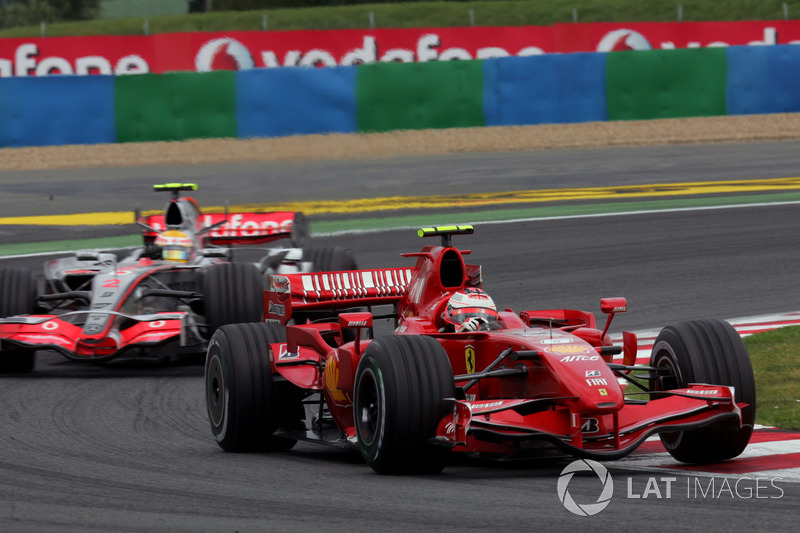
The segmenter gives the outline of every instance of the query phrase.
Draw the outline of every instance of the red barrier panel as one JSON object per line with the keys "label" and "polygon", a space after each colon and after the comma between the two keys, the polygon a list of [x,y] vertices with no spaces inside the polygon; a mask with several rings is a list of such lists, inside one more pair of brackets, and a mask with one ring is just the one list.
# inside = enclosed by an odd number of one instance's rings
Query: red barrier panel
{"label": "red barrier panel", "polygon": [[201,32],[130,36],[19,38],[0,39],[0,77],[57,74],[121,74],[152,72],[228,70],[286,66],[328,66],[383,62],[418,62],[459,59],[481,59],[513,55],[522,56],[556,52],[584,52],[706,47],[755,44],[800,44],[800,20],[775,21],[654,23],[608,23],[562,24],[550,26],[430,28],[357,30],[301,31]]}

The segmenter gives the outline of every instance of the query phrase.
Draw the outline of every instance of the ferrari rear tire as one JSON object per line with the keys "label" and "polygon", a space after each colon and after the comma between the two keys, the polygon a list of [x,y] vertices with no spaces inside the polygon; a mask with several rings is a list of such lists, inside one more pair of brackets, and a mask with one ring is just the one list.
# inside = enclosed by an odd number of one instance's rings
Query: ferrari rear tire
{"label": "ferrari rear tire", "polygon": [[295,444],[295,440],[274,435],[277,428],[298,415],[298,409],[303,410],[298,399],[295,405],[287,405],[287,398],[279,396],[270,363],[268,344],[284,342],[286,338],[285,327],[272,323],[247,323],[221,326],[213,335],[207,351],[205,366],[205,389],[206,405],[212,432],[220,447],[227,452],[282,451],[292,448]]}
{"label": "ferrari rear tire", "polygon": [[[5,317],[17,315],[31,314],[36,310],[37,287],[35,276],[30,270],[20,269],[0,269],[0,317]],[[6,348],[0,351],[0,373],[29,373],[34,369],[36,360],[36,351],[12,347],[6,344]]]}
{"label": "ferrari rear tire", "polygon": [[207,268],[204,272],[203,280],[204,312],[209,335],[224,324],[259,322],[263,320],[263,289],[261,277],[256,266],[249,263],[221,263]]}
{"label": "ferrari rear tire", "polygon": [[453,372],[447,354],[439,342],[428,336],[382,336],[371,342],[361,358],[356,374],[354,400],[354,418],[360,450],[367,464],[378,474],[426,474],[439,473],[445,466],[451,449],[431,444],[440,421],[450,410],[444,399],[454,396]]}
{"label": "ferrari rear tire", "polygon": [[663,433],[659,436],[667,450],[676,460],[687,463],[705,463],[721,461],[738,456],[746,447],[752,434],[755,419],[756,397],[756,386],[748,351],[737,331],[726,321],[708,319],[683,322],[664,328],[657,337],[651,355],[650,366],[670,368],[671,372],[652,381],[651,389],[663,391],[686,387],[692,382],[735,387],[735,402],[748,404],[742,410],[742,423],[741,428],[737,421],[690,431]]}
{"label": "ferrari rear tire", "polygon": [[304,249],[303,254],[303,260],[313,263],[312,270],[316,272],[325,272],[334,271],[353,270],[357,269],[356,261],[351,250],[341,247],[326,247],[324,248],[316,248]]}

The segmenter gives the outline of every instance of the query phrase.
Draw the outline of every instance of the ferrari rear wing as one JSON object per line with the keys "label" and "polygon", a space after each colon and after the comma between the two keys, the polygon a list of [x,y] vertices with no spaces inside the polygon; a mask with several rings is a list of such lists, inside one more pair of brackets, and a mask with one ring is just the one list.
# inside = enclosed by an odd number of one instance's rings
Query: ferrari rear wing
{"label": "ferrari rear wing", "polygon": [[266,320],[276,320],[285,323],[291,319],[293,311],[303,311],[337,309],[351,307],[392,304],[398,301],[405,294],[415,268],[389,268],[300,274],[272,275],[269,279],[268,287],[264,293],[265,316]]}
{"label": "ferrari rear wing", "polygon": [[[267,213],[245,212],[227,214],[221,213],[201,214],[198,219],[200,226],[199,230],[221,224],[207,233],[211,244],[222,246],[241,244],[260,244],[270,242],[278,239],[291,237],[296,213],[292,212],[271,212]],[[164,220],[164,214],[155,214],[142,217],[138,220],[150,228],[143,228],[143,235],[147,243],[156,238],[159,232],[167,229]]]}

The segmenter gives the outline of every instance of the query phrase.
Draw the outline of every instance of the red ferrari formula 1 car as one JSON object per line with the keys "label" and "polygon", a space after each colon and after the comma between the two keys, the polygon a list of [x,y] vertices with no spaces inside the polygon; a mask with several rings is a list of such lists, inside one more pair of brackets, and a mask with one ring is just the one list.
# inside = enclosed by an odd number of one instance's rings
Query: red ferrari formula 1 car
{"label": "red ferrari formula 1 car", "polygon": [[203,214],[194,198],[180,196],[181,191],[196,190],[195,184],[174,183],[154,186],[156,190],[170,192],[172,196],[163,213],[135,218],[143,232],[144,246],[119,259],[115,253],[94,250],[77,252],[73,256],[46,262],[42,282],[30,271],[21,269],[0,269],[0,318],[0,349],[0,372],[29,372],[34,368],[36,350],[55,350],[72,360],[103,362],[123,355],[156,359],[171,359],[184,354],[203,354],[213,331],[223,324],[263,320],[263,285],[270,274],[356,268],[350,251],[342,248],[265,248],[266,255],[257,263],[233,262],[231,244],[257,245],[288,237],[296,247],[307,237],[307,227],[302,214],[292,212]]}
{"label": "red ferrari formula 1 car", "polygon": [[[686,321],[664,328],[655,342],[649,365],[636,367],[637,338],[625,332],[623,346],[613,345],[607,333],[612,317],[628,309],[625,298],[602,299],[601,311],[609,316],[603,330],[597,327],[592,313],[567,309],[496,311],[490,296],[481,290],[481,267],[465,263],[467,252],[452,246],[452,235],[473,233],[470,226],[422,229],[420,236],[442,236],[442,243],[405,256],[417,259],[414,267],[271,276],[266,296],[268,322],[222,326],[214,335],[207,350],[205,376],[207,408],[214,437],[225,451],[286,450],[298,440],[359,448],[367,463],[378,473],[440,472],[452,452],[478,453],[487,457],[521,457],[555,452],[602,460],[622,458],[650,436],[658,433],[670,454],[682,462],[713,462],[735,457],[743,451],[752,433],[755,413],[755,384],[748,353],[739,335],[728,323],[716,320]],[[372,338],[373,321],[387,317],[370,312],[385,304],[392,305],[393,334]],[[339,313],[337,321],[292,321],[293,314],[322,309]],[[347,333],[359,332],[345,343]]]}

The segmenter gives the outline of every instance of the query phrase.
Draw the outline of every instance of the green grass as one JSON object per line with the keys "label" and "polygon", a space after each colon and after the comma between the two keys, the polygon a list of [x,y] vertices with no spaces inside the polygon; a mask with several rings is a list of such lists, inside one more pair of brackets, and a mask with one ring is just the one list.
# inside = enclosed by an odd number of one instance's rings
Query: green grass
{"label": "green grass", "polygon": [[[677,21],[680,5],[683,21],[775,20],[784,18],[783,4],[787,5],[789,18],[800,18],[800,0],[687,0],[550,0],[496,0],[464,2],[416,2],[397,4],[369,4],[348,6],[309,8],[292,8],[238,12],[221,12],[153,17],[147,19],[148,33],[207,31],[261,30],[266,20],[268,30],[370,28],[370,12],[376,28],[441,27],[468,26],[472,16],[477,26],[551,25],[557,23],[572,23],[576,14],[578,22],[596,22]],[[142,35],[145,21],[141,18],[47,24],[44,30],[47,36],[116,35]],[[41,35],[41,27],[37,25],[0,30],[0,37],[25,37]]]}
{"label": "green grass", "polygon": [[745,343],[749,351],[756,380],[757,392],[756,423],[776,426],[783,429],[800,430],[800,326],[791,326],[761,333],[745,338]]}

